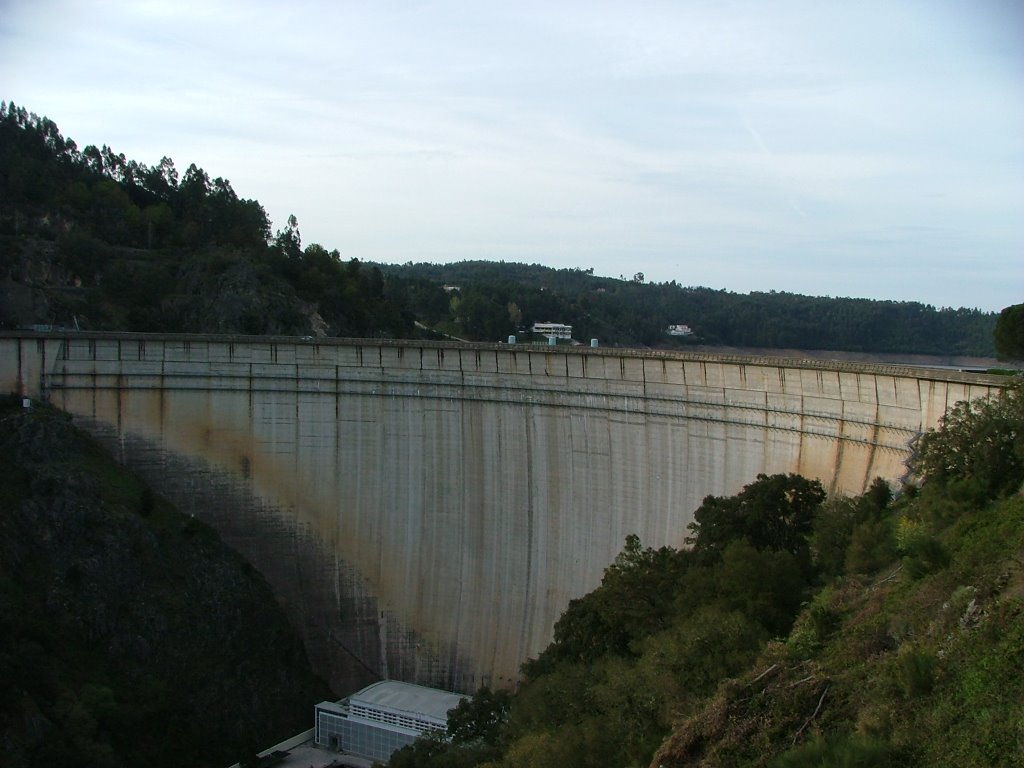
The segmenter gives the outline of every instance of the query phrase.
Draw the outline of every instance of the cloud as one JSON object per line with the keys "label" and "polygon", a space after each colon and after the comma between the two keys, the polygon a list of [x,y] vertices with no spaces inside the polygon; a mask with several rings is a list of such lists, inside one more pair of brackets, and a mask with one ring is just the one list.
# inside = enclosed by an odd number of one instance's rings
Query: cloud
{"label": "cloud", "polygon": [[1019,43],[1024,15],[1013,2],[904,4],[817,2],[591,2],[484,4],[455,1],[352,3],[67,2],[15,0],[0,17],[0,73],[11,99],[51,118],[78,143],[106,143],[145,163],[169,154],[183,167],[192,161],[263,203],[279,227],[291,212],[299,216],[304,238],[364,259],[394,261],[499,257],[594,268],[601,275],[644,271],[650,279],[831,294],[848,293],[1000,308],[1024,294],[1024,232],[1018,204],[1024,197],[1024,58]]}

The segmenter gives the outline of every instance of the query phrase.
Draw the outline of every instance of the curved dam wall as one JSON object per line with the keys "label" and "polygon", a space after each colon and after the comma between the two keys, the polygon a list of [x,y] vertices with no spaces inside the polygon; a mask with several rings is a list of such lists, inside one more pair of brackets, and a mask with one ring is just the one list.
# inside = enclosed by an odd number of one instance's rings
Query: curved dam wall
{"label": "curved dam wall", "polygon": [[0,336],[0,388],[46,399],[66,410],[179,506],[212,524],[266,576],[303,634],[312,663],[340,693],[385,676],[463,691],[514,684],[519,665],[550,642],[553,624],[571,599],[593,589],[629,534],[637,533],[646,546],[681,546],[694,511],[706,495],[733,494],[761,473],[794,472],[819,479],[831,493],[861,493],[876,476],[899,482],[914,439],[958,400],[985,396],[999,389],[1000,378],[947,371],[809,361],[616,350],[406,342],[90,334]]}

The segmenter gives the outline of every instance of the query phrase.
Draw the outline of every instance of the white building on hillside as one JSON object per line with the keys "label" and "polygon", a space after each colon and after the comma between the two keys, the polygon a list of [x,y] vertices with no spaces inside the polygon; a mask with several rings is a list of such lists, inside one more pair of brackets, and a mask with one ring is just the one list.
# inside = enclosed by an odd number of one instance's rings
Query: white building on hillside
{"label": "white building on hillside", "polygon": [[543,323],[534,323],[531,329],[532,332],[549,338],[562,339],[572,339],[572,326],[558,323],[545,322]]}

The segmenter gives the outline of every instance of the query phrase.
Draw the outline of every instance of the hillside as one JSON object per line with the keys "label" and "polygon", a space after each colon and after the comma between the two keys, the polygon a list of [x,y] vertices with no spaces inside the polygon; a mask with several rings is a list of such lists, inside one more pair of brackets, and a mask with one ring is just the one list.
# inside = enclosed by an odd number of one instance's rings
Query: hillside
{"label": "hillside", "polygon": [[825,766],[1005,766],[1021,764],[1024,709],[1024,495],[1024,393],[1017,387],[1000,398],[951,410],[941,428],[923,438],[915,467],[919,481],[896,498],[881,480],[859,499],[828,498],[818,483],[793,475],[759,476],[734,497],[707,497],[696,512],[687,550],[645,548],[632,536],[595,591],[571,603],[556,625],[552,645],[523,666],[525,682],[512,696],[482,692],[452,715],[449,740],[424,740],[392,758],[397,768],[650,766],[656,768],[763,766],[778,768]]}
{"label": "hillside", "polygon": [[41,406],[25,413],[13,397],[0,404],[0,581],[0,764],[11,767],[224,766],[308,727],[312,704],[330,694],[325,684],[312,673],[301,644],[262,577],[204,524],[177,512],[72,425],[69,417]]}
{"label": "hillside", "polygon": [[[44,325],[75,329],[414,338],[447,336],[489,342],[504,341],[508,335],[543,342],[528,331],[535,322],[551,321],[572,325],[574,338],[585,343],[596,337],[605,345],[669,348],[701,344],[884,353],[991,356],[996,314],[965,308],[937,308],[919,303],[804,296],[781,292],[740,294],[675,283],[646,283],[642,274],[600,278],[590,269],[552,269],[544,266],[473,261],[442,265],[372,265],[317,243],[303,244],[298,221],[293,217],[275,232],[260,202],[240,197],[228,181],[191,164],[182,173],[168,156],[150,167],[104,146],[80,148],[51,121],[12,104],[0,104],[0,327]],[[669,324],[691,326],[693,335],[675,338],[667,333]]]}
{"label": "hillside", "polygon": [[[453,314],[460,319],[459,329],[474,338],[502,339],[504,334],[524,333],[534,321],[555,321],[573,326],[573,337],[585,342],[594,337],[607,345],[677,348],[707,345],[828,350],[858,352],[993,356],[992,335],[997,315],[972,309],[937,308],[914,302],[804,296],[782,292],[740,294],[672,283],[646,283],[640,274],[631,279],[593,276],[592,270],[567,269],[557,270],[537,265],[484,262],[464,262],[445,265],[406,265],[398,267],[380,265],[385,274],[460,287],[453,300]],[[694,335],[673,338],[667,332],[669,325],[689,325]],[[410,302],[416,315],[439,323],[444,317],[439,313],[432,316],[414,301]]]}

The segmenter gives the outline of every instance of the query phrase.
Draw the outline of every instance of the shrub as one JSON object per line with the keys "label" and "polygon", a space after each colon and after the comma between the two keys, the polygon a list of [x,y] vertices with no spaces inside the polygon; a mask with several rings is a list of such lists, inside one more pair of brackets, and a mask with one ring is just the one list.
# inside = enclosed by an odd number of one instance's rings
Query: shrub
{"label": "shrub", "polygon": [[854,529],[846,555],[846,573],[870,573],[878,570],[894,560],[897,555],[896,544],[889,524],[883,520],[872,519],[864,522]]}
{"label": "shrub", "polygon": [[787,752],[770,763],[771,768],[885,768],[894,764],[893,748],[884,741],[870,736],[854,735],[834,735],[826,737],[819,737]]}
{"label": "shrub", "polygon": [[910,542],[904,564],[907,572],[914,578],[920,578],[926,575],[947,568],[950,562],[950,555],[943,545],[935,538],[928,536],[916,538]]}
{"label": "shrub", "polygon": [[850,498],[835,498],[823,505],[814,522],[812,542],[813,559],[820,575],[824,579],[834,578],[843,572],[846,556],[853,532],[859,522],[857,506]]}
{"label": "shrub", "polygon": [[1024,480],[1024,398],[1020,384],[1003,390],[998,396],[957,403],[942,419],[938,430],[931,430],[921,438],[913,468],[927,483],[936,482],[943,485],[967,482],[970,495],[981,493],[993,498],[1016,491]]}
{"label": "shrub", "polygon": [[841,623],[841,615],[832,604],[835,595],[831,587],[825,587],[816,596],[804,612],[799,616],[795,625],[786,640],[786,646],[791,658],[803,659],[810,658],[839,627]]}
{"label": "shrub", "polygon": [[936,657],[932,653],[912,647],[906,647],[899,653],[898,664],[898,680],[907,698],[930,694],[934,686],[935,680]]}

